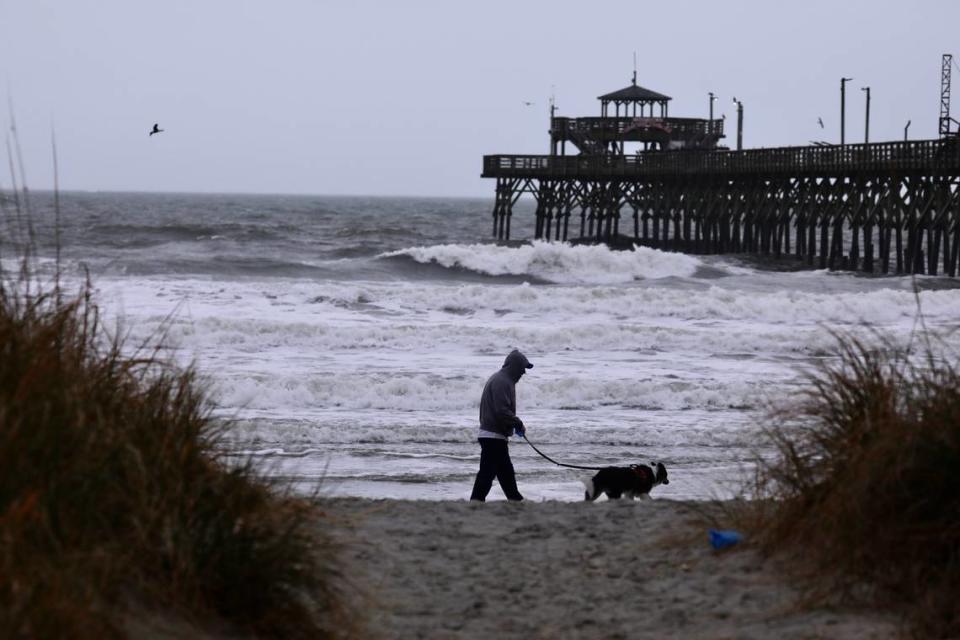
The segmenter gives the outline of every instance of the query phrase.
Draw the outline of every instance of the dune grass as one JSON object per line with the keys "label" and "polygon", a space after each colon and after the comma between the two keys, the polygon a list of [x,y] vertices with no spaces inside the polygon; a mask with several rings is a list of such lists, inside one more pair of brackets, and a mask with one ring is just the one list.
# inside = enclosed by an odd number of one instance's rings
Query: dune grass
{"label": "dune grass", "polygon": [[247,464],[226,464],[217,446],[224,427],[211,417],[212,406],[195,369],[177,367],[153,345],[132,349],[103,325],[89,279],[71,296],[61,288],[59,259],[54,277],[44,284],[34,261],[26,193],[6,197],[0,204],[10,234],[0,238],[8,262],[0,270],[0,629],[10,638],[109,638],[129,635],[125,621],[145,610],[165,612],[197,629],[260,637],[305,638],[353,637],[357,634],[327,520],[314,504],[264,480]]}
{"label": "dune grass", "polygon": [[874,604],[905,613],[911,632],[922,638],[955,637],[960,631],[960,457],[960,373],[954,360],[930,340],[921,339],[920,355],[895,347],[891,339],[882,340],[886,347],[877,348],[849,335],[838,338],[839,356],[814,375],[798,406],[778,412],[767,435],[778,453],[773,459],[759,460],[754,513],[762,544],[770,551],[792,549],[808,571],[832,578],[831,585],[847,592],[865,585]]}

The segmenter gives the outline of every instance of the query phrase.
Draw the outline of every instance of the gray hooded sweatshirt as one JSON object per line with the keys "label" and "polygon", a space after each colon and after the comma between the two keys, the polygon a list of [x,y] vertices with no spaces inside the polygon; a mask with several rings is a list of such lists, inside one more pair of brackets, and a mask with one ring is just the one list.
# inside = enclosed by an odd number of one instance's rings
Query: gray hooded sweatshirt
{"label": "gray hooded sweatshirt", "polygon": [[526,369],[534,367],[519,350],[514,350],[506,358],[503,367],[489,378],[484,387],[481,397],[479,415],[479,437],[488,437],[506,439],[513,434],[516,427],[522,424],[516,413],[515,385]]}

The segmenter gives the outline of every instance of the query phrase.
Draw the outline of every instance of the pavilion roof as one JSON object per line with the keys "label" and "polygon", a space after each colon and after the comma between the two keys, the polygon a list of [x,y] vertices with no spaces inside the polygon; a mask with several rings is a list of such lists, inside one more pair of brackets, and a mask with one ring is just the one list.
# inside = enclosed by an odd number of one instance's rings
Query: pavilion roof
{"label": "pavilion roof", "polygon": [[641,102],[648,101],[653,102],[668,101],[673,98],[639,86],[634,83],[622,89],[598,97],[599,100],[604,101],[635,102]]}

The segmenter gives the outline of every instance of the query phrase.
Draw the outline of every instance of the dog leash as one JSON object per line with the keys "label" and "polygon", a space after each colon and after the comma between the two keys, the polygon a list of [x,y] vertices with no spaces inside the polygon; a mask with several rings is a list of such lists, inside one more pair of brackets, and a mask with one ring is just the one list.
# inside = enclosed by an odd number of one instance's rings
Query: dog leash
{"label": "dog leash", "polygon": [[578,469],[591,470],[602,470],[604,467],[599,467],[585,466],[562,463],[555,460],[548,456],[537,448],[526,436],[525,434],[520,435],[538,454],[547,460],[559,466]]}

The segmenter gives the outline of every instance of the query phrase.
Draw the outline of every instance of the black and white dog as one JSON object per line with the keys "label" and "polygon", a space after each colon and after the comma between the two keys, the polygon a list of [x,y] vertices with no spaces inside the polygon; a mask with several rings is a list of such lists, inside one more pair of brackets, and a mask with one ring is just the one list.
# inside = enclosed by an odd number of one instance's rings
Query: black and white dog
{"label": "black and white dog", "polygon": [[602,494],[606,494],[609,499],[618,499],[624,496],[631,499],[636,498],[648,498],[652,487],[662,484],[669,484],[667,471],[664,465],[660,462],[649,465],[632,465],[628,467],[607,467],[600,470],[590,479],[584,481],[586,488],[584,496],[585,500],[592,501]]}

